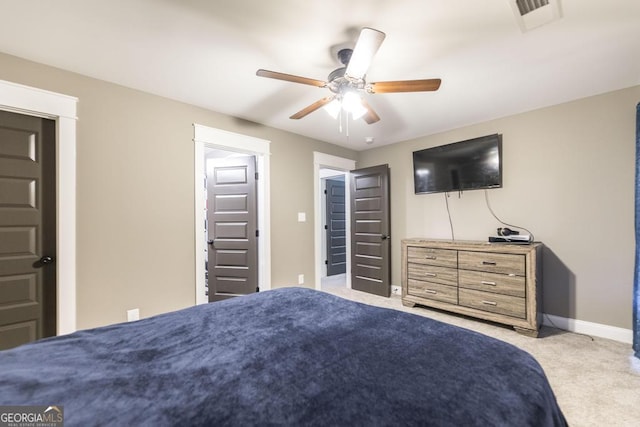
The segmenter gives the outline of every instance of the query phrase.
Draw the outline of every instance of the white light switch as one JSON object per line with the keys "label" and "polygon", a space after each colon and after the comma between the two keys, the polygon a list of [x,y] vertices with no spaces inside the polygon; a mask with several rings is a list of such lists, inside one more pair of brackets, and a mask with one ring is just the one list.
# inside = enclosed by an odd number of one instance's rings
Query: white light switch
{"label": "white light switch", "polygon": [[304,212],[298,212],[298,222],[306,222],[306,213]]}

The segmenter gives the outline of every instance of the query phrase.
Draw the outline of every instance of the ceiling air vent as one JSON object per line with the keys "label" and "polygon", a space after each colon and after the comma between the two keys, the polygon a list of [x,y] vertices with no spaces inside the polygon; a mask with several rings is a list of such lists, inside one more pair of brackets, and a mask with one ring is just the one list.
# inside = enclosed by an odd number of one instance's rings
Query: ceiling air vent
{"label": "ceiling air vent", "polygon": [[532,29],[554,21],[560,19],[561,15],[560,8],[560,0],[509,0],[511,5],[517,22],[522,32],[526,32]]}
{"label": "ceiling air vent", "polygon": [[520,15],[523,16],[541,7],[545,6],[549,4],[549,0],[515,0],[518,7]]}

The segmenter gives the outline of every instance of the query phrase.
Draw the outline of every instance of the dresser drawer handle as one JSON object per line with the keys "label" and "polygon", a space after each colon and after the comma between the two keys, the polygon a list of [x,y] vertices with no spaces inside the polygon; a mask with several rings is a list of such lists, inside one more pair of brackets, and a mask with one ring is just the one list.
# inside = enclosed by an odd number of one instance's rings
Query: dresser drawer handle
{"label": "dresser drawer handle", "polygon": [[482,265],[488,265],[495,266],[496,264],[496,262],[492,261],[482,261]]}
{"label": "dresser drawer handle", "polygon": [[496,282],[486,281],[481,281],[481,284],[485,285],[496,286]]}
{"label": "dresser drawer handle", "polygon": [[437,294],[437,291],[429,289],[424,289],[424,292],[431,294]]}
{"label": "dresser drawer handle", "polygon": [[489,301],[483,300],[481,302],[486,305],[497,306],[497,303],[493,301]]}
{"label": "dresser drawer handle", "polygon": [[437,258],[437,257],[432,255],[429,255],[425,256],[425,259],[434,260],[438,259]]}
{"label": "dresser drawer handle", "polygon": [[425,276],[432,277],[437,277],[437,274],[435,273],[426,272],[425,275]]}

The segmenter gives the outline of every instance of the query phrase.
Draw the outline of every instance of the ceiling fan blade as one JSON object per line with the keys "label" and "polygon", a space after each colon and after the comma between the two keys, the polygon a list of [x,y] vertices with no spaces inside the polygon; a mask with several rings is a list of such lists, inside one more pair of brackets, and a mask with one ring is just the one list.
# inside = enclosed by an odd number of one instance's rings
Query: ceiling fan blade
{"label": "ceiling fan blade", "polygon": [[324,87],[328,84],[324,81],[318,80],[299,76],[277,72],[261,69],[259,69],[256,73],[257,76],[270,78],[292,82],[296,83],[305,84],[318,87]]}
{"label": "ceiling fan blade", "polygon": [[322,107],[332,101],[336,96],[330,96],[323,98],[304,108],[291,116],[290,115],[290,119],[300,119]]}
{"label": "ceiling fan blade", "polygon": [[380,120],[380,118],[377,114],[367,102],[363,97],[362,99],[362,105],[367,109],[367,113],[363,116],[363,118],[367,123],[368,124],[372,124]]}
{"label": "ceiling fan blade", "polygon": [[383,93],[406,92],[431,91],[436,91],[440,87],[441,79],[426,79],[422,80],[392,81],[370,83],[367,87],[367,91],[371,93]]}
{"label": "ceiling fan blade", "polygon": [[383,41],[386,35],[382,32],[374,29],[366,27],[362,29],[351,56],[345,74],[356,79],[363,79],[371,63],[373,58]]}

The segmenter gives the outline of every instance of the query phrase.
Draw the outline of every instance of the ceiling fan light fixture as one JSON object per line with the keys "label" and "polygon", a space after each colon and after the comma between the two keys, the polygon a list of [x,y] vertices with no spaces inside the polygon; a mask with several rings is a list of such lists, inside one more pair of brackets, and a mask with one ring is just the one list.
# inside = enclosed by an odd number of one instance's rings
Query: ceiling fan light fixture
{"label": "ceiling fan light fixture", "polygon": [[322,107],[332,118],[337,119],[341,110],[351,114],[353,120],[359,119],[367,113],[367,109],[363,104],[361,96],[354,91],[348,91],[342,95],[338,95],[330,102]]}
{"label": "ceiling fan light fixture", "polygon": [[352,118],[353,120],[357,120],[361,118],[367,113],[367,109],[364,106],[360,105],[359,106],[354,108],[351,112]]}
{"label": "ceiling fan light fixture", "polygon": [[339,113],[342,107],[341,102],[336,98],[334,98],[331,102],[327,104],[323,107],[324,109],[332,118],[337,119]]}
{"label": "ceiling fan light fixture", "polygon": [[363,106],[361,97],[356,92],[352,91],[348,91],[343,95],[342,105],[343,109],[348,112],[351,113],[354,120],[361,118],[367,111],[365,107]]}

